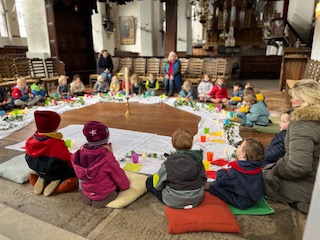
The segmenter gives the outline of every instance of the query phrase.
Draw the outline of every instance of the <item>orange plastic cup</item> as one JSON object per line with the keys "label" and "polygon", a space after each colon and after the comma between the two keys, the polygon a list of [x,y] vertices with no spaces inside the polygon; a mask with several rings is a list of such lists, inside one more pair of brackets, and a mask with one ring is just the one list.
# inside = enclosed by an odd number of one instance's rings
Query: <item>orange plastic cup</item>
{"label": "orange plastic cup", "polygon": [[206,142],[206,136],[202,135],[200,137],[200,142]]}
{"label": "orange plastic cup", "polygon": [[207,152],[207,160],[211,162],[213,159],[214,153],[212,152]]}

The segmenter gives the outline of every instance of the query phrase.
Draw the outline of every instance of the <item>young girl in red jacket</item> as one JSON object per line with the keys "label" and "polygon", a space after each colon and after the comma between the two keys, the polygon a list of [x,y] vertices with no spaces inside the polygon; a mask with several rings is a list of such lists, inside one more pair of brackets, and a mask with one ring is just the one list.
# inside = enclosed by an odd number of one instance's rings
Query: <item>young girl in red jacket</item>
{"label": "young girl in red jacket", "polygon": [[105,205],[114,200],[117,196],[119,191],[129,189],[130,183],[124,171],[120,167],[113,154],[112,150],[111,143],[108,143],[109,137],[109,129],[102,123],[95,121],[88,121],[83,128],[83,134],[85,135],[88,142],[84,145],[71,157],[72,163],[76,174],[79,179],[79,189],[83,202],[88,205],[91,205],[96,208],[101,208],[107,206]]}
{"label": "young girl in red jacket", "polygon": [[36,195],[43,193],[44,196],[48,196],[54,193],[60,193],[70,191],[78,187],[78,182],[71,164],[71,155],[62,137],[63,137],[61,133],[57,131],[61,118],[56,112],[50,111],[35,111],[34,114],[35,122],[37,129],[35,133],[26,141],[26,154],[25,158],[30,168],[37,172],[37,175],[30,174],[29,179],[34,188],[34,192]]}
{"label": "young girl in red jacket", "polygon": [[216,83],[209,94],[211,102],[216,103],[225,103],[228,101],[228,97],[227,88],[225,87],[224,80],[219,78],[216,81]]}

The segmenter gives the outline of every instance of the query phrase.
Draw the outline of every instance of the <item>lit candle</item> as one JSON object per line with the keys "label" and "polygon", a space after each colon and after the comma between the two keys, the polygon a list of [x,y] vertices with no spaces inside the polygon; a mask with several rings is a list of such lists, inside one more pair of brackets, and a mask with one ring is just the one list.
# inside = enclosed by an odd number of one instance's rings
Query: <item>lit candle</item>
{"label": "lit candle", "polygon": [[223,158],[226,158],[224,159],[228,158],[228,149],[226,147],[224,150]]}
{"label": "lit candle", "polygon": [[125,84],[126,90],[125,88],[126,92],[126,97],[129,97],[129,75],[128,68],[125,68]]}
{"label": "lit candle", "polygon": [[147,158],[146,152],[143,151],[142,154],[142,160],[143,162],[146,161],[146,156]]}

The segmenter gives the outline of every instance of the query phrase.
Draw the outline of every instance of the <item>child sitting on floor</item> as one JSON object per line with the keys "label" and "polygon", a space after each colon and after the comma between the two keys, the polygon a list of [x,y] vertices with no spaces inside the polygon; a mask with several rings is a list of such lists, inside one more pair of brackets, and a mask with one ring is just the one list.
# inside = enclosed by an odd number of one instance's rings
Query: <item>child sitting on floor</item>
{"label": "child sitting on floor", "polygon": [[240,102],[241,102],[243,98],[243,94],[242,83],[238,81],[234,83],[232,93],[231,97],[232,96],[228,102],[228,105],[236,105]]}
{"label": "child sitting on floor", "polygon": [[[124,78],[121,85],[122,89],[122,94],[124,94],[125,96],[126,92],[126,81]],[[130,94],[131,84],[130,79],[128,82],[128,86],[129,92]]]}
{"label": "child sitting on floor", "polygon": [[255,94],[248,94],[243,97],[244,101],[245,101],[247,106],[249,106],[249,112],[244,115],[238,113],[240,112],[237,112],[237,116],[241,118],[242,118],[242,126],[244,126],[251,127],[255,125],[262,126],[267,126],[269,123],[269,116],[270,114],[264,101],[257,102],[257,99]]}
{"label": "child sitting on floor", "polygon": [[183,84],[179,93],[179,97],[193,99],[195,98],[195,90],[193,86],[192,87],[192,83],[187,80],[185,80]]}
{"label": "child sitting on floor", "polygon": [[39,79],[34,83],[32,84],[30,88],[31,88],[31,91],[34,96],[39,96],[40,98],[40,100],[45,100],[47,95],[47,94],[45,86],[45,82],[43,80]]}
{"label": "child sitting on floor", "polygon": [[156,96],[157,94],[157,90],[159,90],[159,85],[158,81],[154,76],[153,74],[149,74],[149,79],[146,81],[145,86],[146,90],[147,90],[145,94],[148,96]]}
{"label": "child sitting on floor", "polygon": [[34,185],[34,193],[38,195],[43,192],[43,196],[50,196],[53,192],[57,193],[66,192],[78,188],[78,182],[71,164],[71,155],[65,143],[62,139],[62,134],[56,131],[60,123],[61,119],[58,113],[51,111],[35,111],[34,114],[35,122],[37,130],[26,142],[26,154],[25,158],[30,168],[37,172],[38,176],[31,174],[29,178],[31,184]]}
{"label": "child sitting on floor", "polygon": [[67,79],[65,75],[61,75],[58,80],[59,86],[58,84],[57,91],[57,92],[59,96],[59,98],[64,98],[71,95],[70,88],[69,89],[69,84],[67,83]]}
{"label": "child sitting on floor", "polygon": [[209,95],[211,97],[210,101],[214,103],[226,103],[228,100],[228,96],[227,89],[224,84],[224,80],[220,78],[219,77],[216,81],[216,83],[210,92]]}
{"label": "child sitting on floor", "polygon": [[179,128],[173,132],[172,139],[172,145],[177,151],[174,153],[167,156],[167,160],[161,164],[161,166],[158,172],[152,176],[148,177],[146,183],[147,189],[166,205],[170,207],[177,208],[194,207],[200,204],[204,197],[204,185],[206,182],[206,173],[202,161],[203,157],[202,154],[202,150],[191,150],[193,142],[193,135],[188,130]]}
{"label": "child sitting on floor", "polygon": [[255,139],[250,138],[245,140],[238,146],[236,152],[238,161],[233,161],[228,164],[232,169],[222,169],[218,170],[216,176],[216,181],[210,184],[209,189],[210,193],[218,197],[227,203],[232,205],[240,209],[246,209],[255,205],[263,196],[264,187],[261,164],[264,160],[264,154],[263,145]]}
{"label": "child sitting on floor", "polygon": [[266,164],[270,163],[274,163],[285,155],[286,152],[285,147],[285,141],[286,131],[290,122],[290,110],[286,112],[282,113],[280,117],[280,123],[279,125],[281,132],[276,135],[272,140],[270,144],[265,150],[265,154]]}
{"label": "child sitting on floor", "polygon": [[249,106],[249,112],[244,115],[238,113],[240,112],[237,112],[237,116],[241,118],[242,118],[242,126],[247,126],[251,127],[255,125],[263,126],[267,126],[269,123],[269,112],[264,102],[264,101],[257,102],[255,94],[249,94],[244,96],[244,102],[245,100],[247,106]]}
{"label": "child sitting on floor", "polygon": [[24,108],[24,107],[28,106],[28,107],[32,106],[38,102],[40,101],[41,97],[39,96],[35,96],[31,93],[31,89],[30,88],[27,84],[25,79],[23,78],[19,78],[17,79],[17,83],[16,85],[12,87],[12,91],[11,96],[12,96],[11,101],[12,104],[18,107]]}
{"label": "child sitting on floor", "polygon": [[213,87],[213,83],[211,82],[209,74],[205,74],[203,75],[203,79],[200,83],[197,89],[198,93],[199,100],[202,102],[210,101],[211,96],[210,98],[209,94],[211,91]]}
{"label": "child sitting on floor", "polygon": [[108,143],[109,137],[109,129],[102,123],[95,121],[89,121],[84,125],[83,132],[88,142],[80,148],[77,152],[72,155],[72,164],[79,180],[79,189],[83,202],[88,205],[90,204],[96,208],[101,208],[107,206],[105,205],[114,200],[117,196],[119,191],[129,189],[130,183],[124,171],[120,168],[119,164],[115,158],[112,151],[111,143]]}
{"label": "child sitting on floor", "polygon": [[79,96],[84,96],[85,94],[85,87],[82,81],[81,80],[80,76],[79,74],[75,74],[73,77],[73,81],[70,84],[70,90],[72,94],[72,95]]}
{"label": "child sitting on floor", "polygon": [[110,85],[110,90],[109,92],[112,96],[117,94],[120,90],[121,86],[120,82],[117,76],[116,75],[112,77]]}
{"label": "child sitting on floor", "polygon": [[11,109],[11,105],[7,102],[7,94],[5,90],[0,86],[0,110],[5,110],[3,111],[9,110]]}
{"label": "child sitting on floor", "polygon": [[108,83],[102,75],[99,75],[97,78],[97,80],[94,86],[94,93],[107,93],[109,89],[109,85]]}
{"label": "child sitting on floor", "polygon": [[257,101],[260,101],[265,100],[264,96],[260,91],[259,89],[255,88],[254,84],[249,82],[247,84],[246,82],[245,89],[250,88],[254,89],[256,95]]}
{"label": "child sitting on floor", "polygon": [[131,94],[134,94],[141,95],[143,91],[143,84],[141,80],[137,74],[133,74],[130,78],[131,86]]}

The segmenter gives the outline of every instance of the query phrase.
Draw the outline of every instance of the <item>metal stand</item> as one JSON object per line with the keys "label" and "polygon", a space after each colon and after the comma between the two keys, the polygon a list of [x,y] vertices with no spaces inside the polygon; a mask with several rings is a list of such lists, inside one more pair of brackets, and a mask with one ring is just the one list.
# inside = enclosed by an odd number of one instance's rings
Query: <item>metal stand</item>
{"label": "metal stand", "polygon": [[126,98],[127,104],[126,102],[127,109],[125,113],[126,118],[127,117],[131,115],[130,111],[129,110],[129,96],[126,96]]}

